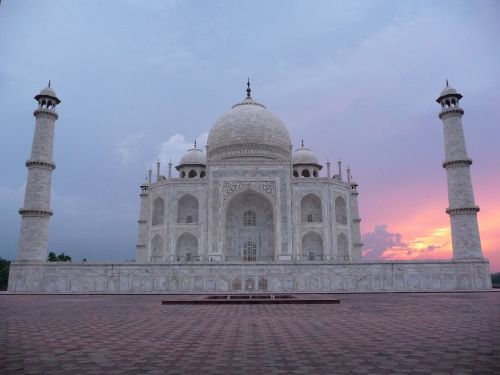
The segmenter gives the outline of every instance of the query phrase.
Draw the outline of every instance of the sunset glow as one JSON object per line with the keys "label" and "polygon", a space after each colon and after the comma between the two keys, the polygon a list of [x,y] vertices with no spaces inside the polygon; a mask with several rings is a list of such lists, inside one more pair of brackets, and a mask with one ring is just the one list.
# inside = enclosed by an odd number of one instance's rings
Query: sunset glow
{"label": "sunset glow", "polygon": [[[385,216],[392,219],[386,221],[388,235],[400,234],[400,241],[392,246],[388,246],[378,258],[385,260],[397,260],[450,259],[452,255],[452,245],[449,218],[445,213],[442,206],[430,205],[406,216],[402,215],[397,219],[397,212],[386,212]],[[483,208],[478,214],[479,226],[484,257],[489,259],[492,273],[500,271],[500,203],[494,200],[482,204]],[[369,256],[373,243],[365,241],[363,254]],[[364,238],[370,231],[365,231]],[[369,229],[373,230],[373,226]]]}

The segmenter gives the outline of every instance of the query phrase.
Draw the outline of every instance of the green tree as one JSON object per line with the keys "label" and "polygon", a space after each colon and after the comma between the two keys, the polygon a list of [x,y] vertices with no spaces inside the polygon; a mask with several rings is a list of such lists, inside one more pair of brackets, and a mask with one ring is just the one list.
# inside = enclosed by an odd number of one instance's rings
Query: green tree
{"label": "green tree", "polygon": [[62,254],[59,254],[57,258],[58,258],[58,261],[63,262],[67,262],[71,261],[72,258],[69,256],[64,254],[64,253],[60,253]]}
{"label": "green tree", "polygon": [[8,284],[9,273],[10,265],[10,261],[4,259],[0,257],[0,290],[5,291],[3,290],[7,290]]}
{"label": "green tree", "polygon": [[491,274],[492,287],[493,286],[495,288],[500,288],[500,271],[499,273],[495,273]]}
{"label": "green tree", "polygon": [[66,254],[62,253],[58,255],[57,256],[55,252],[49,252],[47,259],[48,262],[69,262],[73,259],[68,255],[64,255]]}

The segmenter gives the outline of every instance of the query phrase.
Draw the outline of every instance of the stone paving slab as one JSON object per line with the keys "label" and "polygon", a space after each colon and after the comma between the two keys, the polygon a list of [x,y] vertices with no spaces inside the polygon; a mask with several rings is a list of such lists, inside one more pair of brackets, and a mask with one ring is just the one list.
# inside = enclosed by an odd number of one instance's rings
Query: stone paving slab
{"label": "stone paving slab", "polygon": [[500,293],[469,293],[409,294],[375,294],[337,295],[342,304],[299,305],[161,305],[166,296],[146,295],[0,295],[0,374],[349,374],[386,374],[390,373],[441,374],[500,374]]}

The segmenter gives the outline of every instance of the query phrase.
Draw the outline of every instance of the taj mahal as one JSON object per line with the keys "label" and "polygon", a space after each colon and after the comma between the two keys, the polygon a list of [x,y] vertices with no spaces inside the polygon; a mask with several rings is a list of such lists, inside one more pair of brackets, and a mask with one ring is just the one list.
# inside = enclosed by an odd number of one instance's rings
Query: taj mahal
{"label": "taj mahal", "polygon": [[20,210],[21,230],[17,259],[11,266],[9,290],[16,292],[133,293],[355,292],[483,290],[491,288],[489,263],[482,255],[477,219],[479,208],[475,203],[470,173],[471,160],[467,154],[462,125],[463,110],[459,103],[462,96],[447,83],[437,100],[444,133],[445,158],[442,163],[447,175],[449,200],[446,212],[450,216],[453,250],[452,259],[420,261],[363,261],[357,183],[352,179],[351,171],[340,163],[322,165],[304,142],[294,147],[285,124],[265,106],[253,99],[249,81],[244,99],[233,106],[212,125],[206,145],[193,145],[175,166],[170,162],[166,168],[157,162],[155,175],[151,169],[140,187],[140,209],[138,220],[137,256],[135,262],[105,263],[50,263],[46,261],[49,218],[53,213],[50,208],[51,175],[55,167],[52,156],[55,121],[60,100],[50,85],[34,97],[37,102],[35,132],[30,158],[26,163],[28,174],[24,204]]}

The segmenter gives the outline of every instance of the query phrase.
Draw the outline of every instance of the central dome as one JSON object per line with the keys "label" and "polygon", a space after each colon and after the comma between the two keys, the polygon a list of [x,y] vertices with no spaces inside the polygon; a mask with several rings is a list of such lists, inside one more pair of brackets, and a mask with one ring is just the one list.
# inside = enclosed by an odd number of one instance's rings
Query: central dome
{"label": "central dome", "polygon": [[289,133],[283,122],[273,114],[263,105],[254,101],[250,95],[249,89],[247,89],[248,94],[244,101],[233,106],[231,110],[220,117],[215,123],[209,133],[207,153],[209,159],[214,160],[248,157],[254,158],[289,159],[291,151],[290,147],[291,143]]}

